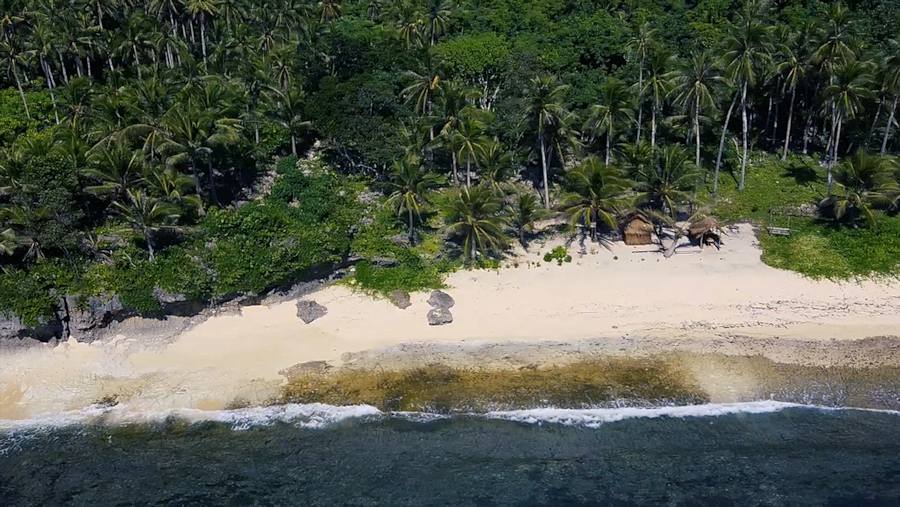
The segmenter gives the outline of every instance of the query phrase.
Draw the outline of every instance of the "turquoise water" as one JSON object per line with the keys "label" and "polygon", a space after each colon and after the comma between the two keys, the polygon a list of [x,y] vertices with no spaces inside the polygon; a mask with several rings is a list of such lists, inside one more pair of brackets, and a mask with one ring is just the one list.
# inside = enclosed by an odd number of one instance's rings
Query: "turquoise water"
{"label": "turquoise water", "polygon": [[900,505],[900,415],[882,412],[758,406],[749,410],[695,410],[691,412],[565,412],[555,415],[549,411],[430,418],[421,415],[389,416],[374,414],[331,419],[308,414],[264,419],[246,414],[213,422],[188,423],[174,419],[148,424],[77,424],[55,428],[6,430],[0,438],[0,505],[207,505],[643,505]]}

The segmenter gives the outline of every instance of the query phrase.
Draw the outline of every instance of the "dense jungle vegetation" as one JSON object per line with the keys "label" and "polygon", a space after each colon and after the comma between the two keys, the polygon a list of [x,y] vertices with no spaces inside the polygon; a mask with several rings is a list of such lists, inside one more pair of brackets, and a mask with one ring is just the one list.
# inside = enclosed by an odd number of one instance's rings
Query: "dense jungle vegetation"
{"label": "dense jungle vegetation", "polygon": [[355,285],[378,292],[439,286],[442,273],[465,261],[491,266],[515,241],[528,242],[535,221],[559,213],[592,236],[615,229],[622,215],[639,208],[663,230],[671,230],[686,204],[727,221],[746,220],[795,229],[789,238],[760,234],[766,262],[815,276],[895,275],[900,257],[900,170],[896,162],[900,73],[900,4],[889,0],[740,2],[728,0],[598,1],[570,0],[321,0],[0,0],[0,311],[32,326],[61,311],[61,296],[119,296],[125,306],[152,316],[171,293],[211,302],[286,286],[352,260],[357,262]]}

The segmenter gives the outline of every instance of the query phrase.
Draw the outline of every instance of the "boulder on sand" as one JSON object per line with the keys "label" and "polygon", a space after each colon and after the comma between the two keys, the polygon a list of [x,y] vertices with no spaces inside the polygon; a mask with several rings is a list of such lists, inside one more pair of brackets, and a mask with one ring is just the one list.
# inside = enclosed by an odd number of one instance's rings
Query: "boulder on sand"
{"label": "boulder on sand", "polygon": [[297,311],[297,315],[305,324],[309,324],[314,321],[326,315],[328,310],[325,306],[321,305],[314,301],[308,300],[301,300],[296,303]]}
{"label": "boulder on sand", "polygon": [[388,296],[389,301],[396,306],[401,309],[405,309],[411,306],[410,294],[408,292],[401,290],[396,290],[391,292]]}
{"label": "boulder on sand", "polygon": [[455,305],[455,300],[448,294],[442,291],[436,290],[431,293],[431,294],[428,300],[428,304],[435,308],[439,308],[448,309]]}
{"label": "boulder on sand", "polygon": [[452,323],[453,319],[451,312],[446,308],[442,308],[434,308],[428,312],[427,317],[429,325],[434,326],[447,324]]}

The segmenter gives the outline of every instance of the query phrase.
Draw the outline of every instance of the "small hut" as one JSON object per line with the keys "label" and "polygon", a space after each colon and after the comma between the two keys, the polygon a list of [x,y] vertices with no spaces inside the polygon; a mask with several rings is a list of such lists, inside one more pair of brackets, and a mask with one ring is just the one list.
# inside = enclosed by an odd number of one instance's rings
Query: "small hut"
{"label": "small hut", "polygon": [[706,216],[692,222],[688,229],[689,238],[694,243],[699,245],[701,249],[705,246],[715,246],[718,250],[721,246],[722,225],[713,217]]}
{"label": "small hut", "polygon": [[644,245],[653,244],[652,235],[654,228],[652,221],[644,214],[639,212],[635,212],[626,216],[622,223],[622,229],[625,245]]}

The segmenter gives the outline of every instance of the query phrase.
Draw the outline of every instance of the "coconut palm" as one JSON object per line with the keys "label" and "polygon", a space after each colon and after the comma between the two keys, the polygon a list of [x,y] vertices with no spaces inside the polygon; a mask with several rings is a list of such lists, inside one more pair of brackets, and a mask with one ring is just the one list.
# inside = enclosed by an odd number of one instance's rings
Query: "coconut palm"
{"label": "coconut palm", "polygon": [[627,46],[628,50],[639,60],[639,74],[637,86],[638,97],[637,98],[636,138],[635,143],[640,144],[643,114],[644,80],[646,59],[651,55],[655,42],[656,31],[650,27],[649,23],[645,22],[638,26],[635,31]]}
{"label": "coconut palm", "polygon": [[470,187],[451,188],[445,195],[441,206],[448,233],[455,240],[459,242],[467,259],[473,261],[481,254],[499,253],[507,247],[508,239],[504,231],[505,223],[503,212],[503,201],[486,186],[478,185]]}
{"label": "coconut palm", "polygon": [[900,99],[900,42],[896,39],[891,39],[888,44],[887,56],[884,63],[884,87],[893,97],[889,115],[883,136],[880,152],[882,155],[886,153],[887,146],[891,135],[892,126],[896,123],[896,114],[898,103],[898,99]]}
{"label": "coconut palm", "polygon": [[128,146],[121,142],[111,144],[99,145],[89,153],[90,165],[83,170],[82,174],[96,183],[86,186],[84,190],[95,195],[110,196],[112,200],[120,200],[128,191],[133,189],[143,182],[144,161],[141,152],[131,150]]}
{"label": "coconut palm", "polygon": [[742,143],[741,174],[738,189],[743,190],[745,186],[746,172],[749,159],[749,141],[748,92],[750,87],[755,85],[759,77],[760,69],[770,60],[769,45],[769,28],[761,22],[764,18],[763,4],[752,0],[748,0],[725,40],[726,51],[723,56],[728,76],[736,85],[740,92],[740,105],[742,116]]}
{"label": "coconut palm", "polygon": [[676,70],[672,76],[673,86],[672,93],[675,103],[681,106],[692,122],[695,140],[695,167],[700,167],[701,142],[700,119],[705,109],[715,107],[715,97],[724,80],[710,52],[695,53]]}
{"label": "coconut palm", "polygon": [[540,149],[543,181],[544,203],[546,208],[550,209],[549,186],[549,172],[550,156],[549,149],[554,145],[554,137],[563,125],[568,115],[565,105],[565,98],[568,91],[568,85],[561,84],[556,76],[548,75],[542,75],[531,79],[527,90],[523,112],[526,122],[534,129]]}
{"label": "coconut palm", "polygon": [[456,148],[457,158],[465,160],[466,168],[466,187],[471,186],[472,171],[471,167],[473,162],[477,164],[481,153],[488,140],[484,133],[486,126],[485,120],[486,112],[477,108],[467,107],[461,114],[461,119],[456,128],[449,134],[454,138],[452,143]]}
{"label": "coconut palm", "polygon": [[691,195],[699,180],[699,174],[696,166],[691,163],[685,149],[676,145],[670,145],[662,150],[657,165],[647,167],[636,175],[638,195],[635,202],[638,206],[661,211],[674,219],[676,212],[676,204],[691,200]]}
{"label": "coconut palm", "polygon": [[200,27],[201,43],[201,48],[204,65],[206,68],[208,55],[207,47],[206,26],[210,19],[214,17],[218,12],[219,4],[218,0],[185,0],[184,3],[186,13],[197,21]]}
{"label": "coconut palm", "polygon": [[507,191],[507,181],[511,178],[515,171],[512,158],[512,154],[506,150],[498,138],[496,137],[485,142],[479,154],[479,166],[481,173],[481,182],[490,187],[499,195],[504,195]]}
{"label": "coconut palm", "polygon": [[519,241],[523,248],[527,248],[527,235],[534,232],[534,223],[546,217],[548,212],[540,206],[539,197],[535,193],[526,191],[515,194],[510,206],[509,217],[509,222],[518,235]]}
{"label": "coconut palm", "polygon": [[834,128],[834,133],[828,173],[828,190],[831,191],[833,176],[831,168],[838,160],[841,135],[844,122],[853,119],[864,107],[863,100],[872,96],[872,84],[871,63],[854,60],[850,60],[836,68],[833,82],[824,89],[824,95],[832,105]]}
{"label": "coconut palm", "polygon": [[621,81],[615,78],[609,78],[601,85],[599,103],[590,108],[584,128],[589,135],[595,138],[601,134],[605,134],[605,163],[609,165],[611,158],[611,146],[616,138],[617,128],[623,127],[629,122],[633,121],[633,113],[631,96],[626,85]]}
{"label": "coconut palm", "polygon": [[674,65],[675,59],[667,50],[658,49],[650,53],[647,63],[647,78],[641,92],[651,98],[651,127],[650,144],[651,150],[655,152],[657,135],[657,119],[661,112],[666,98],[669,94],[672,86],[670,70]]}
{"label": "coconut palm", "polygon": [[452,12],[452,2],[449,0],[428,0],[426,8],[427,25],[426,28],[431,46],[434,46],[438,37],[446,32]]}
{"label": "coconut palm", "polygon": [[155,259],[156,247],[156,237],[160,232],[168,230],[176,231],[180,228],[175,224],[180,217],[178,208],[171,204],[162,200],[148,196],[142,191],[136,192],[128,191],[124,201],[115,201],[113,205],[121,217],[132,231],[139,235],[146,243],[151,261]]}
{"label": "coconut palm", "polygon": [[342,13],[342,8],[340,0],[323,0],[319,2],[320,21],[324,23],[331,21],[340,17]]}
{"label": "coconut palm", "polygon": [[567,192],[563,198],[560,207],[569,217],[570,224],[574,227],[579,225],[589,229],[592,240],[596,238],[598,224],[604,224],[611,228],[616,228],[616,217],[623,208],[625,193],[630,187],[617,168],[602,163],[598,158],[592,156],[587,158],[566,175],[565,186]]}
{"label": "coconut palm", "polygon": [[862,219],[871,225],[875,222],[873,207],[886,204],[897,189],[897,183],[892,176],[890,162],[886,157],[872,155],[859,151],[845,161],[835,175],[838,191],[825,198],[819,205],[824,214],[837,221],[855,222]]}
{"label": "coconut palm", "polygon": [[297,146],[300,135],[311,127],[311,122],[304,120],[302,115],[303,109],[303,104],[305,96],[302,90],[298,88],[291,88],[285,91],[272,87],[270,95],[272,118],[280,125],[288,131],[291,139],[291,152],[293,156],[298,156]]}
{"label": "coconut palm", "polygon": [[394,163],[390,181],[386,185],[389,191],[388,204],[395,208],[399,216],[406,215],[408,227],[408,233],[410,244],[415,244],[415,227],[416,221],[421,221],[423,208],[428,204],[428,195],[442,183],[441,179],[438,175],[431,173],[424,168],[419,157],[415,155],[408,155]]}
{"label": "coconut palm", "polygon": [[810,56],[808,52],[808,39],[805,35],[810,31],[807,27],[805,31],[789,34],[787,44],[783,45],[778,54],[778,61],[776,65],[776,71],[783,76],[782,93],[790,93],[788,114],[782,153],[782,160],[786,159],[790,143],[797,89],[805,77],[808,71],[808,63]]}

